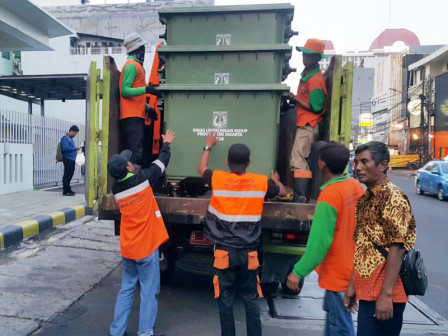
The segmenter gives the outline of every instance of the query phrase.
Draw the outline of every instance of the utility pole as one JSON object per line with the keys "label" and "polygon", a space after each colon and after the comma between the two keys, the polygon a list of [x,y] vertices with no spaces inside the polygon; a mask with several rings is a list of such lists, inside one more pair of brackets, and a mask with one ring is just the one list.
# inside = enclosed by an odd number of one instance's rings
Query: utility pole
{"label": "utility pole", "polygon": [[[432,150],[431,141],[432,141],[430,136],[432,132],[431,125],[432,105],[432,78],[428,78],[429,83],[428,84],[429,90],[428,88],[427,95],[426,103],[427,111],[427,123],[428,145],[428,159],[431,160],[432,158]],[[435,142],[435,133],[433,136]]]}
{"label": "utility pole", "polygon": [[425,79],[423,75],[422,88],[422,93],[418,96],[421,100],[420,124],[420,141],[419,162],[419,166],[422,167],[424,162],[425,148],[424,150],[425,144],[425,139],[424,135],[425,131],[425,118],[424,114],[425,94]]}

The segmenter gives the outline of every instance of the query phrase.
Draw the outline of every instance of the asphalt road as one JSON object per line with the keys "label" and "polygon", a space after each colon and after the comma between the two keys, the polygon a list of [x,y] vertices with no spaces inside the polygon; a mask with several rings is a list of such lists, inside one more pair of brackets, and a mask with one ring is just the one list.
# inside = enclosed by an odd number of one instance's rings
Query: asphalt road
{"label": "asphalt road", "polygon": [[422,251],[429,279],[429,284],[428,289],[424,297],[419,298],[445,318],[448,318],[448,211],[448,202],[442,202],[437,199],[435,195],[418,195],[415,186],[415,177],[407,173],[402,173],[398,170],[390,174],[392,182],[402,189],[409,197],[417,224],[417,235],[416,248]]}

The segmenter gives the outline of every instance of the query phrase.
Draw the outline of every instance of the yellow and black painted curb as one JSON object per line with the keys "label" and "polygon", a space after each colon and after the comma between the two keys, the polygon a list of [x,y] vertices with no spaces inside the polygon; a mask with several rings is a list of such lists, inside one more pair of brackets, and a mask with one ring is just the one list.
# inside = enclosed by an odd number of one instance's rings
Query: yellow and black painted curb
{"label": "yellow and black painted curb", "polygon": [[87,207],[88,206],[84,204],[66,207],[58,211],[55,211],[45,215],[40,215],[33,218],[0,228],[0,249],[19,244],[24,239],[34,236],[50,228],[73,221],[82,217],[85,215],[92,214],[92,209]]}

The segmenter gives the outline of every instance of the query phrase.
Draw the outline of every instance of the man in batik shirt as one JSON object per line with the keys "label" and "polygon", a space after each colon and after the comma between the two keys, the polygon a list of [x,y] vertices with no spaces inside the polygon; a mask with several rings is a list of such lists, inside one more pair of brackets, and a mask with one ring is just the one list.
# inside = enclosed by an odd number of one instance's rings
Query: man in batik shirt
{"label": "man in batik shirt", "polygon": [[[356,300],[359,300],[358,325],[357,335],[399,335],[401,330],[405,306],[408,299],[399,276],[400,268],[405,250],[410,250],[414,248],[416,236],[416,224],[408,198],[398,187],[391,183],[386,174],[390,157],[387,147],[381,142],[373,141],[358,147],[355,152],[355,172],[360,182],[367,186],[366,193],[359,199],[356,210],[356,225],[354,235],[356,246],[353,277],[345,298],[345,305],[348,310],[357,309]],[[377,247],[382,247],[389,253],[386,260],[379,251]]]}

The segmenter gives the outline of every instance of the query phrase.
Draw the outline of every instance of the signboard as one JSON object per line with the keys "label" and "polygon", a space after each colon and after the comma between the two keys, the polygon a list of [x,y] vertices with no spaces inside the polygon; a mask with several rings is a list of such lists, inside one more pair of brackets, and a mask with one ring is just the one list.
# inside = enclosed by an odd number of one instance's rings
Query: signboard
{"label": "signboard", "polygon": [[360,116],[360,126],[363,127],[369,127],[373,126],[373,118],[371,113],[361,113]]}
{"label": "signboard", "polygon": [[370,134],[366,134],[362,135],[358,135],[358,143],[360,144],[368,142],[372,140],[372,135]]}
{"label": "signboard", "polygon": [[384,93],[371,99],[371,113],[374,113],[382,110],[389,109],[389,97],[388,93]]}

